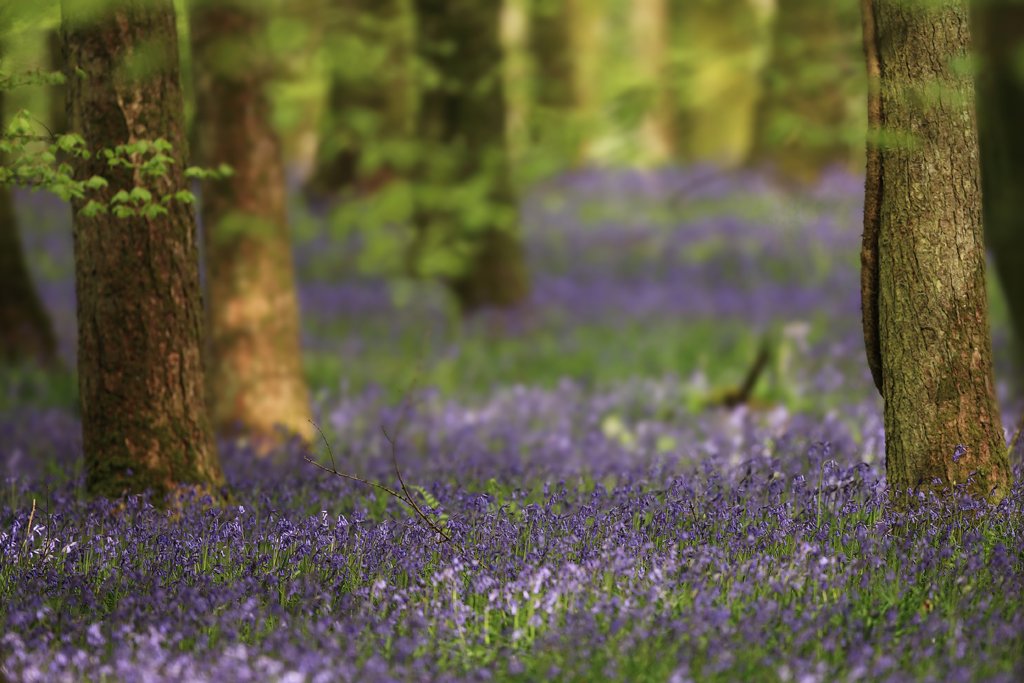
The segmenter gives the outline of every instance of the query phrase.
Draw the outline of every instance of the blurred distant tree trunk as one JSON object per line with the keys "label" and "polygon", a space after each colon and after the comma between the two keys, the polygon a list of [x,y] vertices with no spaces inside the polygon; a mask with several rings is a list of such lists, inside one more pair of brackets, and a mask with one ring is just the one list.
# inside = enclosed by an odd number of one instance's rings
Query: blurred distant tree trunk
{"label": "blurred distant tree trunk", "polygon": [[304,189],[309,198],[329,199],[347,191],[371,192],[387,180],[394,170],[387,154],[380,154],[388,145],[407,138],[411,132],[413,100],[410,87],[411,42],[408,0],[329,0],[327,43],[330,69],[327,103],[319,128],[320,134],[313,172]]}
{"label": "blurred distant tree trunk", "polygon": [[[879,87],[870,110],[873,123],[884,123],[884,144],[868,152],[877,153],[877,163],[869,167],[865,215],[864,266],[869,269],[862,281],[866,347],[884,399],[887,481],[895,501],[914,491],[948,492],[958,484],[990,499],[1000,499],[1010,491],[1011,477],[994,387],[986,293],[972,77],[955,63],[967,55],[970,45],[967,2],[907,3],[900,0],[863,0],[865,11],[865,45],[870,70],[879,74]],[[871,305],[877,304],[877,323],[871,324]]]}
{"label": "blurred distant tree trunk", "polygon": [[1024,44],[1024,4],[1010,0],[978,0],[972,4],[972,27],[981,62],[976,78],[979,134],[985,235],[1007,303],[1015,337],[1017,371],[1018,377],[1024,379],[1024,270],[1021,266],[1021,256],[1024,252],[1024,112],[1024,76],[1020,60]]}
{"label": "blurred distant tree trunk", "polygon": [[669,3],[670,21],[673,30],[670,65],[675,91],[673,110],[674,149],[677,157],[690,161],[709,161],[725,167],[734,167],[745,162],[749,155],[754,117],[762,86],[763,56],[774,0],[687,0]]}
{"label": "blurred distant tree trunk", "polygon": [[[32,282],[19,233],[12,195],[9,186],[0,185],[0,364],[16,364],[31,360],[44,367],[57,366],[56,341],[51,322]],[[0,89],[0,120],[3,119],[4,91]],[[0,154],[0,165],[5,160]]]}
{"label": "blurred distant tree trunk", "polygon": [[606,14],[603,0],[565,0],[570,28],[569,32],[574,66],[573,89],[579,128],[577,135],[579,139],[576,144],[579,161],[585,162],[591,159],[601,103],[602,56],[606,46],[607,36],[605,22]]}
{"label": "blurred distant tree trunk", "polygon": [[197,160],[207,167],[228,164],[234,170],[230,179],[205,181],[202,190],[202,214],[206,260],[210,346],[209,389],[212,418],[217,432],[230,433],[237,428],[256,440],[261,450],[282,440],[278,425],[308,440],[311,436],[309,393],[303,374],[299,336],[299,314],[286,205],[286,190],[280,142],[271,124],[270,106],[265,89],[275,67],[267,39],[267,16],[260,7],[234,0],[192,0],[191,15],[194,85],[196,93]]}
{"label": "blurred distant tree trunk", "polygon": [[541,160],[545,166],[556,172],[576,163],[582,137],[579,130],[576,108],[577,100],[576,68],[572,30],[571,0],[531,0],[529,14],[528,47],[532,63],[532,83],[531,140],[536,152],[551,158]]}
{"label": "blurred distant tree trunk", "polygon": [[[501,3],[496,0],[415,0],[418,56],[435,72],[422,86],[417,131],[422,150],[418,193],[422,196],[416,214],[417,241],[411,255],[413,269],[422,274],[424,250],[437,243],[458,244],[467,257],[455,273],[448,273],[446,279],[464,314],[485,307],[511,307],[524,301],[530,292],[523,251],[518,235],[516,200],[510,182],[505,133],[505,101],[502,75],[502,50],[499,37]],[[487,202],[485,207],[467,207],[456,187],[485,182],[484,197],[465,200]]]}
{"label": "blurred distant tree trunk", "polygon": [[754,140],[749,162],[774,166],[785,179],[810,184],[829,165],[841,164],[848,165],[853,155],[848,129],[855,123],[850,120],[849,102],[851,74],[859,72],[858,18],[846,0],[778,0],[773,32],[771,55],[765,70],[762,98],[757,109]]}
{"label": "blurred distant tree trunk", "polygon": [[[201,349],[202,311],[193,208],[180,202],[170,202],[164,215],[121,218],[100,214],[88,218],[82,212],[86,200],[75,199],[73,205],[78,332],[78,370],[87,489],[93,494],[113,496],[150,489],[160,496],[185,483],[212,493],[224,482],[207,411]],[[62,29],[67,76],[69,129],[83,137],[92,158],[75,160],[75,174],[80,180],[100,174],[110,185],[91,196],[106,204],[117,192],[130,192],[143,180],[156,198],[186,189],[183,167],[185,144],[173,0],[124,0],[97,14],[92,3],[62,0]],[[134,168],[109,166],[98,150],[161,137],[174,146],[167,175],[146,179]],[[143,67],[130,59],[141,52],[153,58]]]}
{"label": "blurred distant tree trunk", "polygon": [[534,59],[535,101],[539,106],[556,110],[570,110],[575,104],[575,85],[571,17],[569,10],[570,0],[533,0],[531,4],[529,36],[529,47]]}
{"label": "blurred distant tree trunk", "polygon": [[657,165],[669,162],[674,156],[673,111],[667,74],[670,27],[670,17],[668,11],[669,0],[633,0],[631,19],[632,44],[645,95],[643,99],[644,112],[637,133],[641,161],[646,165]]}

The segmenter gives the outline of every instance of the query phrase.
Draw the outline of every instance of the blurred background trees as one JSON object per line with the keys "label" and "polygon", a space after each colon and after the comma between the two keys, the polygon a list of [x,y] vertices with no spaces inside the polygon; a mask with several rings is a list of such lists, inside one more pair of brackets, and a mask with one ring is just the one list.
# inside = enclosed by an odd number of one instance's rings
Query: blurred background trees
{"label": "blurred background trees", "polygon": [[[316,406],[308,388],[314,373],[298,307],[323,300],[295,293],[295,278],[386,283],[390,304],[403,313],[411,300],[438,301],[454,330],[476,315],[536,307],[539,291],[523,229],[530,200],[554,214],[574,201],[574,183],[597,170],[629,169],[637,186],[672,185],[673,201],[648,214],[616,217],[621,222],[672,223],[692,218],[688,190],[671,169],[698,180],[704,167],[755,172],[768,183],[800,197],[810,196],[833,169],[862,174],[867,124],[859,3],[854,0],[263,0],[174,0],[184,126],[191,132],[191,163],[235,168],[231,179],[205,181],[199,189],[204,230],[211,412],[219,429],[238,423],[253,436],[267,435],[276,423],[308,437],[303,412]],[[978,75],[986,223],[1014,320],[1022,319],[1010,257],[1017,239],[1015,202],[1017,74],[1014,2],[980,4],[976,20],[984,68]],[[3,77],[57,67],[58,2],[3,6],[10,48],[2,61]],[[30,111],[42,137],[65,130],[61,86],[21,86],[7,79],[7,112]],[[298,243],[331,256],[320,271],[295,274],[292,255]],[[69,7],[110,10],[122,0],[69,0]],[[27,310],[33,308],[31,287],[4,288]],[[671,246],[667,237],[636,247],[653,258]],[[563,237],[561,259],[573,262],[573,236]],[[736,280],[742,269],[737,255],[726,279]],[[629,274],[637,283],[658,274],[644,271]],[[741,250],[723,227],[722,243]],[[607,202],[627,203],[607,187]],[[143,41],[142,53],[161,41]]]}

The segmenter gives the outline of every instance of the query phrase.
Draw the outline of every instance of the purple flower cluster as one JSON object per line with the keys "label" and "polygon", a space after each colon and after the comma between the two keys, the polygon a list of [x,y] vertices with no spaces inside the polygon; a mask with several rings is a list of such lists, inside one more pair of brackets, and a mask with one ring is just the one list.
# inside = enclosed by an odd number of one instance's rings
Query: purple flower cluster
{"label": "purple flower cluster", "polygon": [[301,452],[282,453],[282,463],[258,462],[242,444],[224,444],[224,460],[239,504],[227,509],[188,508],[178,519],[137,498],[117,503],[79,501],[73,480],[46,490],[15,461],[0,518],[1,665],[14,680],[212,680],[351,681],[490,680],[731,680],[751,674],[775,680],[1011,680],[1024,632],[1020,544],[1024,491],[1020,484],[997,509],[966,500],[900,517],[883,509],[882,434],[873,402],[821,420],[779,411],[678,415],[676,387],[642,382],[610,394],[593,394],[567,382],[553,391],[511,387],[474,406],[459,405],[425,390],[404,410],[371,395],[350,397],[324,409],[340,469],[391,483],[390,459],[374,424],[401,420],[399,455],[405,480],[424,485],[419,502],[454,538],[447,544],[395,500],[301,464]]}

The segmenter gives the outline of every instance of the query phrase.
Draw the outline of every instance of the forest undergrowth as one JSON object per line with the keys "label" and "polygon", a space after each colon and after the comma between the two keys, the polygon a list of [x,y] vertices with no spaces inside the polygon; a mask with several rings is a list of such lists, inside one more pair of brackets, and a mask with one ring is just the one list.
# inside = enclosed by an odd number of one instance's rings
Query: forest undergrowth
{"label": "forest undergrowth", "polygon": [[[331,466],[332,455],[295,444],[260,462],[244,442],[222,442],[222,459],[234,500],[228,508],[194,504],[174,516],[143,498],[92,502],[81,495],[81,436],[73,408],[74,382],[50,375],[7,373],[0,398],[0,454],[5,468],[0,507],[0,668],[9,680],[460,681],[1017,681],[1024,661],[1024,473],[1019,449],[1011,455],[1017,486],[997,507],[971,500],[925,501],[904,514],[886,508],[881,406],[864,360],[858,323],[859,179],[833,176],[797,202],[757,176],[715,176],[696,169],[651,176],[584,173],[533,193],[523,212],[535,293],[528,309],[456,323],[437,290],[396,287],[360,274],[339,237],[312,216],[295,216],[307,370],[316,390],[312,419],[324,429],[338,470],[399,490],[394,460],[420,513],[377,489],[323,472],[303,459]],[[60,335],[66,363],[73,364],[74,309],[65,208],[30,195],[20,204],[26,224],[45,226],[25,234],[34,270]],[[772,355],[748,402],[726,409],[719,399],[740,382],[766,338]],[[993,296],[997,376],[1007,377],[1005,314]],[[1007,438],[1022,414],[1007,381],[1000,381]]]}

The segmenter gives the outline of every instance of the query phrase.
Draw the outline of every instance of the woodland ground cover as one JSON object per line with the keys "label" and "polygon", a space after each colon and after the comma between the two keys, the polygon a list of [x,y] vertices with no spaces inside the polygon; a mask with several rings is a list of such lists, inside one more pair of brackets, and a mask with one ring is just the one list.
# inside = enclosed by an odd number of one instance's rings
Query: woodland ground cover
{"label": "woodland ground cover", "polygon": [[[190,508],[176,519],[137,498],[113,504],[83,500],[79,492],[81,444],[70,389],[27,374],[5,377],[0,443],[6,482],[0,500],[0,663],[14,680],[243,680],[332,681],[511,680],[650,681],[1019,680],[1024,644],[1021,459],[1014,454],[1015,489],[997,508],[965,500],[898,515],[883,509],[884,440],[879,405],[860,347],[858,272],[860,182],[836,175],[800,201],[781,194],[757,176],[727,177],[696,168],[657,176],[581,174],[533,193],[524,217],[536,286],[529,310],[456,323],[436,290],[395,291],[363,275],[348,248],[360,238],[323,230],[323,221],[295,214],[308,372],[317,390],[314,409],[341,470],[397,486],[384,426],[397,436],[397,458],[419,504],[452,535],[449,544],[393,498],[312,468],[297,448],[256,465],[244,444],[223,443],[223,460],[236,501],[227,509]],[[66,208],[30,197],[22,205],[24,233],[70,363],[74,328]],[[777,350],[752,407],[707,408],[709,398],[740,381],[765,333]],[[995,297],[997,364],[1005,378],[1006,334]],[[1004,399],[1007,430],[1019,419],[1020,405]]]}

